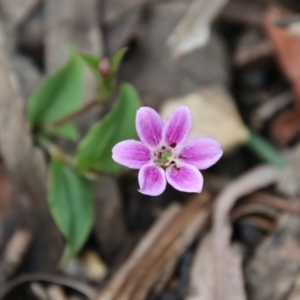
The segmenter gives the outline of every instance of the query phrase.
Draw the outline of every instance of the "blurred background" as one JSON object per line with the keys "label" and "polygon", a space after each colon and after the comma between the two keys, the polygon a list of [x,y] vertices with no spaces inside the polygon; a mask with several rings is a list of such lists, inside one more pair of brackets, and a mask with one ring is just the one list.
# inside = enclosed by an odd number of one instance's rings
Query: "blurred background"
{"label": "blurred background", "polygon": [[[77,300],[86,299],[109,300],[244,300],[300,300],[300,50],[300,2],[296,0],[0,0],[0,299]],[[67,44],[75,46],[79,50],[100,57],[112,57],[120,48],[128,47],[118,74],[118,81],[130,82],[138,91],[142,104],[155,108],[165,119],[178,105],[187,105],[192,111],[194,123],[191,137],[208,136],[220,141],[225,153],[216,165],[204,172],[204,191],[198,195],[181,193],[168,186],[166,191],[158,197],[150,197],[138,193],[137,171],[127,171],[117,176],[103,175],[93,183],[95,187],[93,206],[94,221],[91,233],[81,251],[65,264],[60,263],[64,241],[50,214],[45,190],[47,178],[45,170],[50,155],[39,150],[34,143],[25,114],[31,93],[46,77],[59,69],[68,59]],[[111,100],[79,118],[77,125],[81,133],[108,112],[115,99],[114,94]],[[85,99],[90,100],[96,92],[95,79],[88,75]],[[72,152],[75,145],[63,145]]]}

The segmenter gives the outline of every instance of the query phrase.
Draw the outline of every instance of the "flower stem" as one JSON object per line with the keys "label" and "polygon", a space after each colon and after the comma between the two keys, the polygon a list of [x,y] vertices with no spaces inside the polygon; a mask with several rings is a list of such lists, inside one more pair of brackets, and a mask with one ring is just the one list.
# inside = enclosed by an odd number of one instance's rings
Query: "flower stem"
{"label": "flower stem", "polygon": [[59,159],[71,167],[76,168],[75,159],[70,155],[66,153],[60,148],[47,139],[43,137],[38,137],[38,141],[41,146],[49,153],[52,158],[57,158]]}
{"label": "flower stem", "polygon": [[73,112],[70,114],[54,121],[47,123],[43,124],[43,128],[46,129],[47,129],[60,126],[61,125],[71,121],[75,119],[88,111],[92,108],[100,104],[101,102],[99,98],[96,98],[91,101],[87,103],[79,109],[77,111]]}
{"label": "flower stem", "polygon": [[[56,145],[54,144],[46,138],[41,136],[37,138],[38,143],[48,152],[52,159],[54,158],[58,159],[62,161],[67,165],[76,170],[77,170],[76,160],[75,157],[67,153],[62,149]],[[84,177],[92,181],[98,179],[103,176],[107,176],[114,177],[117,175],[112,173],[106,172],[101,172],[93,170],[89,170],[82,174]]]}

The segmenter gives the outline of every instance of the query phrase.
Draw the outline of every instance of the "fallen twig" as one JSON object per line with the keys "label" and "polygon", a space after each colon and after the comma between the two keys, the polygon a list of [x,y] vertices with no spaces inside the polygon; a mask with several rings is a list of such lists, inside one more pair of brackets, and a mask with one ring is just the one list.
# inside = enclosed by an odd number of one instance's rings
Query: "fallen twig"
{"label": "fallen twig", "polygon": [[[209,218],[209,196],[205,193],[194,198],[183,207],[175,204],[167,209],[155,225],[141,241],[131,256],[128,260],[115,275],[104,289],[98,294],[97,300],[132,300],[141,300],[145,298],[149,291],[162,276],[164,281],[167,282],[166,274],[171,275],[174,267],[179,256],[184,250],[194,239],[199,231],[205,227]],[[158,290],[162,288],[160,284]]]}

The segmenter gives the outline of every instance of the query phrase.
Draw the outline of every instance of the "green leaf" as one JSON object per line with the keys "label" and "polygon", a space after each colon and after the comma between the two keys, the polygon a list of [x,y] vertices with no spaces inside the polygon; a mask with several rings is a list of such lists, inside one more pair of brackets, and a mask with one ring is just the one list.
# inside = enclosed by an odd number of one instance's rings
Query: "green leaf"
{"label": "green leaf", "polygon": [[286,161],[276,148],[266,140],[254,131],[251,131],[251,134],[250,139],[248,143],[248,147],[259,157],[263,160],[271,164],[280,169],[284,169],[287,165]]}
{"label": "green leaf", "polygon": [[85,242],[91,230],[93,222],[92,189],[91,182],[80,175],[73,169],[58,159],[55,159],[50,163],[49,170],[48,199],[51,212],[55,221],[65,238],[67,243],[66,251],[64,255],[64,261],[75,255],[81,248]]}
{"label": "green leaf", "polygon": [[123,58],[128,48],[122,48],[116,52],[110,60],[111,66],[111,74],[105,77],[102,77],[98,69],[101,62],[100,58],[91,54],[83,53],[80,54],[81,58],[86,65],[92,70],[95,76],[99,86],[99,95],[101,100],[105,100],[111,97],[112,94],[116,85],[116,75],[118,71]]}
{"label": "green leaf", "polygon": [[[110,60],[111,64],[112,70],[113,75],[115,75],[118,71],[121,63],[123,59],[126,52],[127,52],[127,48],[121,48],[116,52]],[[80,56],[84,63],[92,69],[98,72],[98,68],[100,64],[101,60],[101,58],[87,53],[80,53]]]}
{"label": "green leaf", "polygon": [[47,135],[54,136],[59,136],[64,138],[73,142],[77,142],[79,139],[79,134],[77,129],[74,125],[70,123],[65,123],[67,124],[63,124],[57,127],[47,128],[44,133]]}
{"label": "green leaf", "polygon": [[98,73],[98,68],[101,61],[101,58],[97,56],[91,55],[93,54],[84,53],[80,53],[80,55],[85,64],[91,68],[92,69],[97,71]]}
{"label": "green leaf", "polygon": [[124,56],[128,49],[126,48],[121,48],[115,53],[111,59],[111,65],[113,74],[116,74],[118,71],[121,63],[124,57]]}
{"label": "green leaf", "polygon": [[84,65],[79,55],[73,50],[69,60],[66,65],[45,79],[36,89],[33,93],[30,99],[28,111],[28,115],[31,123],[36,125],[56,120],[69,114],[76,110],[80,107],[83,100],[84,87],[85,83],[84,69]]}
{"label": "green leaf", "polygon": [[132,85],[128,84],[124,84],[121,86],[120,97],[110,113],[104,117],[105,118],[94,125],[80,144],[77,155],[77,161],[78,169],[82,172],[90,170],[96,170],[106,172],[118,172],[124,168],[113,161],[111,152],[114,145],[122,140],[131,139],[136,139],[137,137],[135,126],[135,117],[137,109],[141,106],[138,94]]}

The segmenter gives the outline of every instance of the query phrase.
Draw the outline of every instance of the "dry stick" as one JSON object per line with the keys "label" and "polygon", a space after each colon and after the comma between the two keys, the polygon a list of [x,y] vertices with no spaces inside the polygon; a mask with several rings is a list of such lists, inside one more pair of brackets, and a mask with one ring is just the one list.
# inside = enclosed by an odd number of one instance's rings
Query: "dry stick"
{"label": "dry stick", "polygon": [[131,271],[137,263],[145,254],[148,249],[155,241],[161,233],[174,218],[177,215],[181,208],[178,204],[171,204],[164,212],[159,219],[145,236],[135,249],[131,256],[129,258],[118,271],[106,287],[100,294],[97,299],[101,300],[108,299],[113,299],[114,295],[121,287],[125,282]]}
{"label": "dry stick", "polygon": [[[184,249],[186,249],[188,245],[195,238],[195,234],[199,234],[206,227],[205,224],[209,217],[211,212],[211,205],[209,204],[201,210],[184,232],[181,237],[178,238],[174,244],[177,247],[172,247],[175,252],[182,253]],[[170,279],[172,274],[173,274],[177,264],[179,256],[173,253],[172,257],[166,262],[164,268],[160,273],[161,274],[158,279],[153,288],[152,295],[152,299],[156,299],[156,297],[162,293],[164,288],[167,284]]]}
{"label": "dry stick", "polygon": [[175,250],[178,246],[179,238],[177,238],[161,255],[157,260],[153,261],[152,265],[147,269],[142,270],[143,275],[137,278],[136,282],[130,281],[134,283],[133,287],[135,288],[129,293],[123,294],[120,291],[119,295],[118,300],[130,299],[131,300],[138,300],[145,299],[148,292],[151,287],[159,276],[160,270],[161,272],[163,268],[169,261],[173,261],[176,257],[174,254]]}
{"label": "dry stick", "polygon": [[[148,292],[155,282],[160,276],[165,266],[168,266],[168,262],[171,261],[174,267],[179,257],[182,253],[190,244],[194,239],[197,234],[201,229],[205,228],[208,222],[209,216],[210,211],[208,206],[206,206],[196,214],[193,217],[192,215],[189,223],[184,230],[181,235],[176,238],[172,243],[153,264],[150,269],[144,269],[144,274],[139,283],[134,293],[130,299],[135,300],[142,300],[146,298]],[[169,273],[170,276],[173,273]]]}
{"label": "dry stick", "polygon": [[52,122],[46,123],[42,126],[46,129],[49,129],[55,127],[57,127],[61,125],[71,121],[82,115],[87,112],[91,109],[100,104],[101,102],[102,101],[97,98],[95,98],[95,99],[91,101],[83,106],[78,110],[70,114]]}
{"label": "dry stick", "polygon": [[256,202],[249,202],[246,204],[238,207],[233,210],[231,214],[231,218],[232,222],[234,222],[242,217],[246,215],[260,214],[268,216],[268,217],[273,219],[277,217],[278,216],[278,212],[275,208],[270,206],[266,206],[265,204]]}
{"label": "dry stick", "polygon": [[270,206],[276,209],[281,210],[295,214],[300,214],[300,208],[299,204],[295,203],[292,203],[282,197],[275,196],[264,193],[260,193],[258,192],[248,197],[248,198],[251,202],[260,203]]}
{"label": "dry stick", "polygon": [[275,230],[276,224],[276,220],[278,220],[274,218],[273,221],[267,218],[261,218],[260,216],[250,215],[251,216],[247,216],[244,220],[244,223],[251,225],[262,230],[266,233],[270,233]]}
{"label": "dry stick", "polygon": [[[154,261],[161,256],[165,249],[169,247],[177,237],[181,234],[184,229],[189,223],[191,218],[198,212],[199,206],[203,205],[202,201],[200,201],[196,197],[194,200],[187,204],[185,208],[181,210],[176,217],[176,222],[165,229],[165,231],[161,233],[161,237],[156,242],[154,247],[149,248],[144,258],[140,261],[138,265],[129,275],[127,283],[122,287],[118,293],[116,298],[124,300],[131,299],[130,297],[125,298],[125,294],[126,295],[130,296],[135,289],[139,285],[138,279],[142,278],[145,272],[147,273],[149,268],[152,266]],[[207,200],[207,195],[203,194],[198,198],[201,200]]]}
{"label": "dry stick", "polygon": [[154,284],[151,295],[151,298],[149,299],[156,299],[160,298],[157,296],[161,295],[164,290],[165,287],[168,283],[169,282],[172,275],[173,274],[176,267],[178,261],[178,257],[177,257],[173,255],[168,261],[161,272],[161,274],[160,276]]}
{"label": "dry stick", "polygon": [[282,197],[272,195],[262,192],[257,192],[245,198],[242,203],[243,204],[241,207],[237,207],[231,214],[231,218],[233,222],[246,214],[253,213],[261,213],[269,216],[275,218],[277,214],[278,210],[288,212],[292,214],[300,214],[300,206],[296,203],[292,203],[286,199]]}
{"label": "dry stick", "polygon": [[270,41],[265,40],[254,46],[241,49],[234,55],[233,60],[234,65],[238,67],[243,67],[252,63],[259,60],[260,59],[271,56],[274,52],[274,47]]}
{"label": "dry stick", "polygon": [[[130,256],[129,263],[125,263],[125,267],[121,268],[112,279],[105,289],[97,297],[98,300],[127,299],[132,299],[131,297],[138,288],[140,283],[144,277],[165,252],[183,232],[204,205],[208,202],[209,198],[207,194],[203,194],[196,197],[187,204],[180,211],[173,214],[172,218],[169,219],[168,222],[164,222],[164,226],[160,226],[160,230],[156,230],[155,236],[149,232],[139,244],[137,250],[133,254],[134,259]],[[145,245],[148,245],[141,250],[141,245]],[[151,241],[149,241],[149,236],[151,237]],[[162,218],[159,222],[162,222]],[[157,228],[156,224],[154,228]]]}
{"label": "dry stick", "polygon": [[230,243],[232,233],[232,229],[230,225],[230,212],[238,198],[250,194],[257,190],[270,185],[278,181],[280,177],[280,171],[269,165],[262,165],[246,173],[226,186],[217,198],[215,209],[213,215],[213,228],[216,265],[216,300],[232,300],[237,299],[239,300],[246,299],[245,295],[244,286],[242,280],[242,274],[239,274],[240,278],[235,278],[236,282],[228,282],[229,279],[232,279],[230,272],[235,272],[235,277],[240,271],[240,262],[232,251]]}

